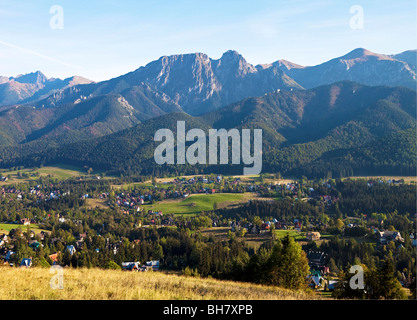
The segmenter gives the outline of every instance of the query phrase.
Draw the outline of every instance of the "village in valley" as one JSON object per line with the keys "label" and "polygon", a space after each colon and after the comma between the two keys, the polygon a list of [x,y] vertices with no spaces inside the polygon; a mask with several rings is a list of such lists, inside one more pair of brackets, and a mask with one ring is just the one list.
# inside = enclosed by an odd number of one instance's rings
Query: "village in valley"
{"label": "village in valley", "polygon": [[[341,213],[339,207],[345,205],[343,201],[344,194],[337,189],[342,182],[333,179],[309,181],[305,179],[293,180],[283,179],[279,176],[266,174],[252,177],[213,175],[202,175],[148,180],[140,182],[113,181],[109,178],[103,179],[98,175],[83,176],[68,180],[45,178],[22,184],[15,183],[7,184],[8,176],[1,176],[0,200],[4,205],[1,213],[0,230],[0,258],[5,266],[31,267],[35,265],[91,265],[95,259],[106,261],[107,265],[124,270],[139,271],[179,270],[187,266],[165,254],[163,243],[156,244],[144,249],[143,230],[185,229],[199,237],[206,237],[207,241],[245,241],[250,250],[259,250],[269,242],[289,236],[302,246],[306,253],[310,269],[309,286],[320,292],[331,292],[338,281],[341,260],[324,249],[334,239],[370,244],[375,250],[386,250],[388,246],[396,256],[409,241],[415,249],[417,237],[409,225],[404,231],[395,229],[390,221],[398,217],[376,212],[363,213],[357,210]],[[362,181],[368,191],[381,186],[388,188],[398,188],[413,184],[400,179],[370,178]],[[134,250],[152,250],[146,255],[141,251],[139,255],[148,259],[141,262],[134,258],[139,256],[131,253],[119,256],[127,243]],[[122,237],[123,232],[110,232],[110,222],[123,221],[127,229]],[[405,268],[400,272],[402,285],[407,288],[411,283],[410,273]],[[254,215],[240,214],[240,210],[259,207]],[[102,225],[87,216],[98,216],[106,217]],[[103,255],[102,259],[86,257],[90,254]],[[77,207],[77,212],[70,210],[68,205]],[[292,207],[280,208],[282,202]],[[18,251],[24,246],[23,252]]]}

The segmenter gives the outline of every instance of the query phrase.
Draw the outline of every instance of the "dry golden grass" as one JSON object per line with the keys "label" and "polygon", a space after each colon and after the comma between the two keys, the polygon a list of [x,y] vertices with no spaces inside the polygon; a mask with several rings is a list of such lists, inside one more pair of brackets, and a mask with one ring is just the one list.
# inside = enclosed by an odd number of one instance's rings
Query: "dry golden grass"
{"label": "dry golden grass", "polygon": [[211,279],[203,279],[174,275],[168,275],[161,272],[128,272],[113,270],[91,269],[79,269],[65,268],[63,274],[63,289],[51,289],[50,282],[54,274],[44,268],[19,268],[1,267],[0,272],[0,300],[32,300],[36,299],[45,300],[184,300],[198,300],[202,299],[215,300],[296,300],[319,299],[317,295],[300,291],[293,291],[280,288],[228,281],[222,281]]}
{"label": "dry golden grass", "polygon": [[109,207],[108,202],[110,201],[107,199],[86,199],[86,202],[85,207],[89,209],[94,209],[97,207],[101,209],[108,209]]}

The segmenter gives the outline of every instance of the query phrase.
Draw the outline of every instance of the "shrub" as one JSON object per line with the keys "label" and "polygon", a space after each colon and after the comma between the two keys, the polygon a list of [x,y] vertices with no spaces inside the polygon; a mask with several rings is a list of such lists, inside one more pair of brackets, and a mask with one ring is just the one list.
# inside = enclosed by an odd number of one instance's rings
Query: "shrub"
{"label": "shrub", "polygon": [[106,265],[106,269],[117,270],[121,270],[121,268],[118,264],[113,261],[109,261]]}

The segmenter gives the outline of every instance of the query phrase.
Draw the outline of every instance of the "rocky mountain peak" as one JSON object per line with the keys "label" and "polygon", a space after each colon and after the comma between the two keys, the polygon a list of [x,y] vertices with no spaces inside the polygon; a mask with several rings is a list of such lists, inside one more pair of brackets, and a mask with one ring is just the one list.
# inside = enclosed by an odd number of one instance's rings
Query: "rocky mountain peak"
{"label": "rocky mountain peak", "polygon": [[243,56],[234,50],[227,50],[222,56],[219,60],[213,60],[214,65],[217,70],[221,73],[226,72],[232,74],[236,76],[243,77],[249,73],[254,73],[258,70],[251,64],[247,62]]}
{"label": "rocky mountain peak", "polygon": [[37,71],[35,72],[34,72],[22,75],[19,75],[15,77],[11,77],[10,80],[13,80],[20,83],[35,84],[40,85],[38,84],[43,84],[48,81],[48,79],[42,72],[38,71]]}
{"label": "rocky mountain peak", "polygon": [[354,60],[359,59],[363,60],[371,58],[377,58],[377,60],[393,60],[392,58],[386,55],[374,53],[366,49],[362,48],[356,48],[350,52],[340,58],[340,59],[347,60]]}

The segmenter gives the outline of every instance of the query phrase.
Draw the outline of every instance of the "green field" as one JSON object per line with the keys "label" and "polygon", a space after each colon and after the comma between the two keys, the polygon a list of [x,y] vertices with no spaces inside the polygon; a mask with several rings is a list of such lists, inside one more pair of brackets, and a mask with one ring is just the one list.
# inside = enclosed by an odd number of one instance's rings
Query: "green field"
{"label": "green field", "polygon": [[86,175],[86,173],[83,169],[73,166],[65,165],[67,166],[61,165],[58,166],[44,167],[37,170],[40,174],[41,175],[50,175],[57,178],[62,179],[66,179],[83,175]]}
{"label": "green field", "polygon": [[293,237],[295,241],[296,240],[305,240],[305,233],[289,229],[291,230],[277,230],[275,231],[278,239],[284,238],[287,234],[291,237]]}
{"label": "green field", "polygon": [[203,211],[208,211],[213,210],[214,203],[218,203],[218,207],[224,207],[225,205],[239,201],[244,200],[245,196],[244,194],[225,193],[223,194],[199,194],[191,195],[185,199],[177,200],[167,200],[150,205],[145,205],[141,208],[146,212],[149,210],[158,211],[162,211],[163,214],[167,214],[171,213],[178,214],[195,214],[199,213]]}
{"label": "green field", "polygon": [[[0,234],[7,234],[13,229],[22,228],[20,229],[24,232],[26,232],[28,227],[27,225],[17,224],[5,224],[0,223]],[[29,226],[30,230],[32,230],[36,233],[40,233],[42,231],[46,231],[48,230],[41,229],[38,224],[32,224],[30,225]]]}
{"label": "green field", "polygon": [[[1,182],[1,184],[6,184],[13,183],[24,182],[37,179],[42,176],[50,176],[54,178],[61,179],[66,179],[80,176],[88,174],[82,169],[78,167],[66,165],[57,165],[55,166],[50,166],[39,168],[28,168],[20,170],[6,171],[4,170],[0,171],[0,175],[3,176],[9,177],[9,180],[5,182]],[[25,177],[22,175],[28,175]]]}
{"label": "green field", "polygon": [[23,183],[38,179],[43,176],[44,177],[49,176],[56,179],[63,180],[82,176],[87,178],[94,179],[102,174],[94,171],[89,175],[84,168],[68,165],[63,165],[55,165],[38,168],[25,168],[21,170],[0,170],[0,176],[4,176],[10,178],[5,182],[0,182],[0,185],[3,185],[15,183]]}
{"label": "green field", "polygon": [[[294,238],[294,240],[299,241],[307,241],[307,239],[305,235],[306,234],[305,232],[301,232],[291,229],[287,230],[277,230],[275,231],[278,239],[280,239],[284,237],[288,234],[289,234],[289,236]],[[318,243],[319,243],[324,240],[328,240],[332,237],[334,237],[331,235],[321,234],[320,240],[315,241]]]}

